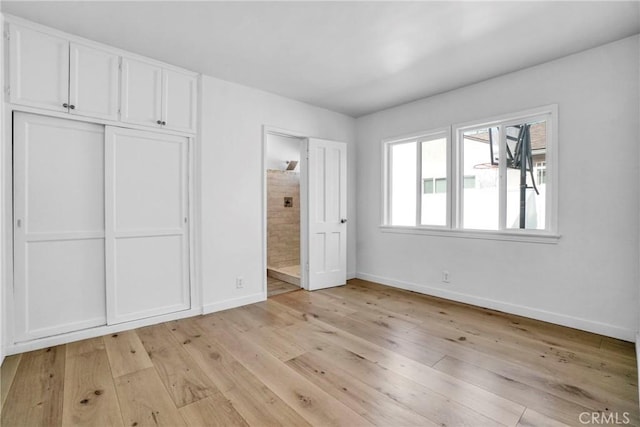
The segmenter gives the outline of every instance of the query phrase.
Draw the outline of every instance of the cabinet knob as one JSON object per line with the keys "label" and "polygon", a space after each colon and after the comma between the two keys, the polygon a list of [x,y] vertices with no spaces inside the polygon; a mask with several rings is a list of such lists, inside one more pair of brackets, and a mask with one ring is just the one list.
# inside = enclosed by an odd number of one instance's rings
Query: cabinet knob
{"label": "cabinet knob", "polygon": [[162,121],[162,125],[166,125],[166,121]]}
{"label": "cabinet knob", "polygon": [[344,219],[344,218],[340,220],[340,224],[341,223],[343,224],[347,222],[347,219]]}
{"label": "cabinet knob", "polygon": [[160,120],[157,120],[157,124],[161,125],[164,123]]}
{"label": "cabinet knob", "polygon": [[63,103],[62,106],[65,108],[69,108],[69,105],[67,103]]}
{"label": "cabinet knob", "polygon": [[70,110],[71,109],[75,109],[75,105],[69,105]]}

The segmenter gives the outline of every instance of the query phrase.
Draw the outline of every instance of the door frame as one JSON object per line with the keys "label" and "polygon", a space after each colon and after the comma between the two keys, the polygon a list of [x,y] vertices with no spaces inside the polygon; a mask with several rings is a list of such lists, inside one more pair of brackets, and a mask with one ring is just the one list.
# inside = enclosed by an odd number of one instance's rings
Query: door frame
{"label": "door frame", "polygon": [[299,132],[288,130],[266,125],[263,125],[261,174],[262,178],[262,261],[263,286],[262,287],[264,299],[268,298],[267,297],[267,199],[268,195],[267,190],[267,172],[266,168],[267,160],[267,140],[269,135],[274,135],[300,139],[300,149],[300,234],[300,288],[308,290],[308,218],[308,158],[307,154],[308,150],[308,140],[309,136]]}

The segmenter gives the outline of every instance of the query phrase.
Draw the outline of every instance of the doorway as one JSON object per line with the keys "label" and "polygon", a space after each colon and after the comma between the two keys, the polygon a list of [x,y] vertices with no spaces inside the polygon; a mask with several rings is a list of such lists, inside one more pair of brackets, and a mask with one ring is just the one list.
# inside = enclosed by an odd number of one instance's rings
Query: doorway
{"label": "doorway", "polygon": [[[265,126],[263,134],[263,239],[264,293],[268,297],[268,278],[276,279],[300,288],[312,291],[346,284],[347,194],[347,143],[310,137]],[[269,170],[272,175],[291,180],[294,184],[290,187],[283,183],[276,183],[269,188]],[[287,255],[281,258],[278,251],[284,249]],[[286,226],[293,226],[281,231]]]}
{"label": "doorway", "polygon": [[305,140],[300,137],[279,133],[267,132],[265,136],[266,215],[266,255],[267,297],[297,290],[302,287],[301,270],[301,204],[302,188],[301,183],[302,171],[301,153]]}

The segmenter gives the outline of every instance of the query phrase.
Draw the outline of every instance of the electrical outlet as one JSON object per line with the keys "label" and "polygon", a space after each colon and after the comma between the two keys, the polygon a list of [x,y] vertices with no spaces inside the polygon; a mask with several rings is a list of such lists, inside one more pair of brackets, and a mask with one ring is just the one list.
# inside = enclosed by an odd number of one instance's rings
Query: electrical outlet
{"label": "electrical outlet", "polygon": [[442,282],[445,283],[450,283],[450,274],[447,270],[443,270],[442,275]]}
{"label": "electrical outlet", "polygon": [[244,288],[244,281],[243,277],[240,276],[236,278],[236,287],[237,289],[241,289]]}

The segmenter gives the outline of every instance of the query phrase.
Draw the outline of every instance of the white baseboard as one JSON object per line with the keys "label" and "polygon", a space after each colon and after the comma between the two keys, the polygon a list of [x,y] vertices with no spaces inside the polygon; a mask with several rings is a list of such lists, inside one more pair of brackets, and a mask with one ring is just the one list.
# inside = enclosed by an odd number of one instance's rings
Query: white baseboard
{"label": "white baseboard", "polygon": [[423,285],[388,278],[362,272],[358,272],[356,276],[361,279],[379,283],[390,286],[442,298],[496,310],[552,323],[599,334],[632,342],[636,340],[636,331],[609,324],[571,316],[526,306],[476,296],[444,289],[433,286]]}
{"label": "white baseboard", "polygon": [[263,301],[266,300],[266,292],[261,292],[259,293],[253,294],[241,297],[229,299],[222,301],[210,304],[205,304],[203,307],[203,314],[207,314],[234,308]]}
{"label": "white baseboard", "polygon": [[355,279],[357,276],[356,272],[347,272],[347,280]]}

